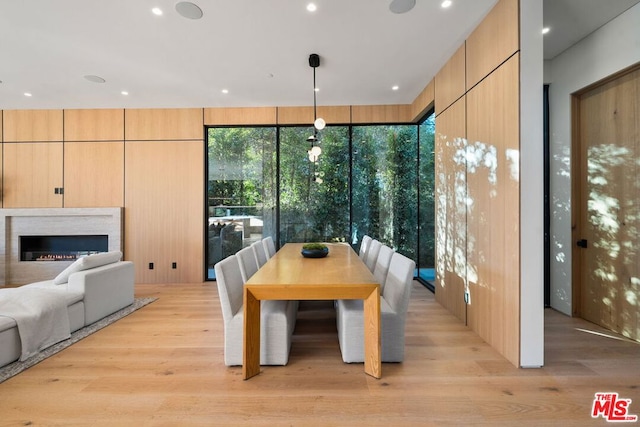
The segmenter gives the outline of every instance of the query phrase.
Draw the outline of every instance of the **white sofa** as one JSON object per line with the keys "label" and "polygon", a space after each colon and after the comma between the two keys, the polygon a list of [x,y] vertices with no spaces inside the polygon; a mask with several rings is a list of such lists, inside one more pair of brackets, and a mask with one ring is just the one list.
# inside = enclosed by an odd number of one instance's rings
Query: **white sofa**
{"label": "white sofa", "polygon": [[[66,300],[71,332],[93,323],[133,303],[134,297],[134,266],[132,262],[126,261],[120,261],[122,254],[118,252],[110,252],[102,254],[91,255],[80,259],[75,262],[54,279],[22,286],[28,289],[42,288],[62,293]],[[16,322],[13,318],[2,316],[0,312],[0,367],[20,359],[22,346]],[[0,288],[0,294],[4,289]]]}

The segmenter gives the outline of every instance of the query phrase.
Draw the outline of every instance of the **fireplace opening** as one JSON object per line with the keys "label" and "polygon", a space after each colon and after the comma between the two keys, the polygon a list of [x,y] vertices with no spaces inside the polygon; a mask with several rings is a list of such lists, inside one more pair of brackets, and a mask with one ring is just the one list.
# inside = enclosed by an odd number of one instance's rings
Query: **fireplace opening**
{"label": "fireplace opening", "polygon": [[108,251],[108,235],[67,235],[63,236],[20,236],[20,261],[72,261],[83,256],[96,253]]}

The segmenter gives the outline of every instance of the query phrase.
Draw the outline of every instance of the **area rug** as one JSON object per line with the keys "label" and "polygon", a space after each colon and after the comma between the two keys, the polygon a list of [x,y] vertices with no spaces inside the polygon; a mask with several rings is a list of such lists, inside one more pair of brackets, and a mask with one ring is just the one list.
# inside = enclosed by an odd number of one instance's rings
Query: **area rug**
{"label": "area rug", "polygon": [[57,353],[88,336],[109,325],[141,308],[156,300],[157,298],[150,297],[148,298],[135,298],[132,304],[92,324],[82,328],[72,333],[70,338],[53,345],[24,361],[17,361],[0,368],[0,383],[1,383],[34,365]]}

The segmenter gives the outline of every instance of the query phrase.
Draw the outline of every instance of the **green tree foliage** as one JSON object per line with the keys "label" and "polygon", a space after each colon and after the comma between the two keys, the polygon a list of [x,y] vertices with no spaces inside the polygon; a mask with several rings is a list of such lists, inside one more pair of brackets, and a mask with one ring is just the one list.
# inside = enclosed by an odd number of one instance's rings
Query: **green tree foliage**
{"label": "green tree foliage", "polygon": [[[208,133],[209,165],[208,205],[223,209],[228,206],[246,206],[255,208],[238,208],[233,214],[258,215],[265,219],[265,235],[275,236],[275,212],[280,211],[280,243],[312,241],[349,241],[357,251],[363,235],[368,234],[419,262],[419,266],[433,267],[434,227],[434,121],[431,117],[421,125],[369,126],[354,126],[351,130],[351,152],[348,126],[329,126],[319,133],[322,152],[317,163],[310,162],[306,154],[311,145],[307,140],[314,130],[310,127],[279,127],[279,152],[276,151],[276,128],[209,128]],[[421,249],[417,248],[419,234]],[[418,154],[418,132],[420,145]]]}

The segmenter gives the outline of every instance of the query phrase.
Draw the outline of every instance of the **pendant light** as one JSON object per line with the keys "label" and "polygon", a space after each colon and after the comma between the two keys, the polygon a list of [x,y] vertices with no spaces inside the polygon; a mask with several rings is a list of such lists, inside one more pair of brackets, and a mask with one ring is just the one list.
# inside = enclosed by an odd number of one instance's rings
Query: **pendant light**
{"label": "pendant light", "polygon": [[313,135],[307,138],[307,141],[310,142],[311,146],[308,152],[309,161],[315,165],[317,162],[322,150],[317,144],[319,142],[318,131],[323,130],[326,124],[324,119],[317,117],[317,111],[316,94],[318,90],[316,86],[316,69],[320,64],[320,58],[318,54],[311,54],[309,57],[309,64],[313,69],[313,104],[314,124]]}

